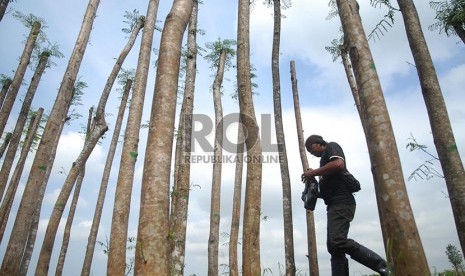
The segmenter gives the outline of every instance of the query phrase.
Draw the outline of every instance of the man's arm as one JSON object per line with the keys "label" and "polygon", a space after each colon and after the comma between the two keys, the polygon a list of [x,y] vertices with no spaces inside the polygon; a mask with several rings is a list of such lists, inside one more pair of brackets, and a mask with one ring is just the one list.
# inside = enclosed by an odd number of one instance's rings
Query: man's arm
{"label": "man's arm", "polygon": [[306,170],[302,176],[302,180],[308,180],[313,177],[318,176],[323,176],[330,175],[343,170],[345,166],[345,161],[341,158],[336,158],[334,159],[323,166],[319,168],[315,169],[309,168]]}

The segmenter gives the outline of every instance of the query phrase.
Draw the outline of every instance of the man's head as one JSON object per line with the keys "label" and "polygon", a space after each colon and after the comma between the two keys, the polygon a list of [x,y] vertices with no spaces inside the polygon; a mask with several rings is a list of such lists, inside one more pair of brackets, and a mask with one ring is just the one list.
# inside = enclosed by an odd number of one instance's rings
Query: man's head
{"label": "man's head", "polygon": [[309,152],[313,155],[319,157],[321,157],[322,153],[323,153],[327,143],[320,135],[311,135],[306,139],[305,143],[305,146],[308,152]]}

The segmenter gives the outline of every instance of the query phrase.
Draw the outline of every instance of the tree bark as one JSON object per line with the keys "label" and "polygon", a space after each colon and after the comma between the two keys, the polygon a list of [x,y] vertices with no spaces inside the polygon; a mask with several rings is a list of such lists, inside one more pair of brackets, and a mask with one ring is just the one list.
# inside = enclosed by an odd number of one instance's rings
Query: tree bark
{"label": "tree bark", "polygon": [[43,108],[39,108],[35,115],[31,117],[30,122],[25,140],[18,160],[14,171],[9,183],[8,188],[3,198],[2,203],[0,209],[0,243],[2,241],[10,212],[16,192],[24,167],[27,157],[34,140],[34,136],[36,135],[38,127],[39,127],[43,112]]}
{"label": "tree bark", "polygon": [[179,122],[176,150],[176,155],[179,159],[175,161],[176,171],[175,180],[172,196],[170,222],[170,233],[173,233],[170,247],[171,267],[171,275],[181,276],[184,275],[184,266],[186,239],[186,232],[188,209],[190,186],[190,165],[191,149],[192,117],[195,87],[196,71],[197,47],[196,41],[198,9],[198,1],[194,0],[194,4],[188,27],[187,42],[188,52],[186,66],[186,75],[183,100]]}
{"label": "tree bark", "polygon": [[40,57],[40,59],[31,81],[30,85],[24,98],[22,106],[12,135],[9,144],[2,167],[0,171],[0,198],[2,198],[5,190],[12,167],[16,154],[23,131],[33,99],[37,90],[38,85],[43,74],[45,70],[50,55],[51,54],[47,52],[43,52]]}
{"label": "tree bark", "polygon": [[[62,274],[68,248],[71,233],[71,229],[81,189],[85,174],[85,166],[83,166],[76,180],[73,196],[69,210],[67,219],[63,235],[62,243],[57,264],[56,269],[55,276],[61,276]],[[85,135],[87,140],[87,138],[91,131],[92,120],[93,112],[93,106],[89,110],[88,121]]]}
{"label": "tree bark", "polygon": [[242,273],[245,275],[261,275],[260,258],[260,238],[261,206],[261,183],[262,177],[261,146],[259,134],[259,129],[256,120],[252,95],[250,69],[250,35],[249,31],[250,27],[250,2],[247,0],[238,0],[238,23],[237,46],[237,80],[241,118],[246,136],[247,159],[251,161],[247,165],[246,185],[244,211],[242,262]]}
{"label": "tree bark", "polygon": [[3,104],[9,88],[11,86],[12,80],[8,78],[4,80],[0,94],[0,110]]}
{"label": "tree bark", "polygon": [[233,197],[233,205],[232,210],[231,225],[229,247],[229,272],[231,276],[239,276],[237,249],[239,243],[238,241],[239,235],[240,219],[242,187],[243,161],[244,145],[244,135],[241,121],[238,126],[237,142],[237,146],[235,174],[234,188]]}
{"label": "tree bark", "polygon": [[5,13],[8,5],[10,1],[11,0],[0,0],[0,21],[2,20]]}
{"label": "tree bark", "polygon": [[121,127],[132,83],[132,80],[128,79],[126,83],[118,113],[117,119],[115,124],[115,128],[110,145],[104,169],[96,205],[94,216],[88,239],[84,261],[81,273],[82,276],[86,276],[90,275],[90,271],[99,227],[108,184],[114,157],[121,129]]}
{"label": "tree bark", "polygon": [[283,195],[283,210],[284,232],[285,261],[286,275],[295,275],[296,271],[294,253],[293,225],[292,218],[292,204],[290,179],[285,138],[283,126],[281,100],[280,79],[279,65],[281,21],[281,0],[273,0],[274,14],[273,48],[272,51],[272,70],[273,92],[274,115],[276,134],[280,164]]}
{"label": "tree bark", "polygon": [[0,117],[0,133],[3,133],[19,90],[22,82],[28,65],[38,36],[40,32],[41,26],[40,22],[36,21],[33,24],[24,49],[19,62],[18,68],[16,69],[14,77],[7,93],[5,99],[1,108]]}
{"label": "tree bark", "polygon": [[462,211],[465,207],[465,172],[454,136],[447,110],[437,76],[434,65],[425,40],[417,12],[413,1],[409,0],[397,0],[403,17],[409,43],[412,52],[420,82],[423,96],[429,118],[434,141],[443,172],[447,187],[457,230],[462,250],[465,253],[465,215]]}
{"label": "tree bark", "polygon": [[402,172],[397,146],[388,112],[374,63],[358,11],[358,5],[355,0],[337,0],[337,4],[345,38],[359,91],[361,108],[365,122],[366,135],[374,180],[379,213],[387,258],[393,265],[396,272],[408,275],[424,275],[430,273],[410,204]]}
{"label": "tree bark", "polygon": [[223,129],[222,118],[223,120],[223,113],[221,99],[221,88],[224,76],[226,57],[226,50],[222,49],[220,53],[216,77],[213,86],[213,98],[215,114],[215,134],[213,158],[212,186],[211,193],[210,224],[210,230],[208,242],[208,275],[214,276],[218,274],[219,269],[218,264],[219,229],[220,219],[221,183],[222,157]]}
{"label": "tree bark", "polygon": [[152,274],[157,275],[169,275],[170,269],[169,247],[170,243],[169,227],[170,175],[171,160],[174,132],[174,127],[180,60],[183,35],[186,29],[193,7],[193,0],[174,0],[171,10],[166,18],[161,38],[154,94],[152,105],[151,117],[144,163],[144,169],[142,181],[141,201],[136,254],[135,261],[135,274],[146,275]]}
{"label": "tree bark", "polygon": [[135,166],[137,160],[138,150],[139,132],[141,121],[151,55],[153,38],[158,8],[159,0],[150,0],[148,5],[146,17],[143,31],[134,84],[133,93],[130,106],[125,134],[114,202],[110,239],[110,245],[108,257],[107,272],[108,275],[125,275],[126,253],[126,246],[128,227],[130,205]]}
{"label": "tree bark", "polygon": [[[300,108],[300,104],[298,92],[297,79],[295,66],[295,62],[291,60],[290,65],[291,77],[295,116],[300,158],[302,163],[302,168],[304,172],[309,166],[309,165],[305,149],[305,139],[304,141],[302,122]],[[307,233],[308,253],[309,269],[310,275],[314,276],[319,276],[319,268],[317,252],[316,235],[314,217],[314,213],[306,210]]]}
{"label": "tree bark", "polygon": [[16,218],[13,228],[14,234],[10,238],[3,261],[0,274],[16,274],[19,270],[20,262],[26,243],[31,224],[30,220],[35,210],[42,204],[43,196],[38,195],[37,191],[46,186],[51,169],[48,169],[53,165],[55,157],[55,152],[61,133],[73,95],[73,88],[88,41],[98,6],[100,0],[90,0],[79,35],[59,89],[57,97],[44,130],[43,135],[35,156],[26,186]]}

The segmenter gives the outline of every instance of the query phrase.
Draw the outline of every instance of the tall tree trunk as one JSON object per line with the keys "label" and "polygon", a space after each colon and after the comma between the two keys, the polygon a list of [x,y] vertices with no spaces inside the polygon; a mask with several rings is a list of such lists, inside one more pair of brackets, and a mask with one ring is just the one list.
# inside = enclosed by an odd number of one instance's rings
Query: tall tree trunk
{"label": "tall tree trunk", "polygon": [[9,215],[20,179],[22,174],[27,157],[34,140],[36,133],[41,121],[44,109],[43,108],[39,108],[35,115],[31,117],[30,122],[27,133],[24,143],[14,171],[9,183],[8,188],[3,198],[2,203],[0,209],[0,243],[2,241],[8,220]]}
{"label": "tall tree trunk", "polygon": [[186,239],[186,232],[188,209],[190,186],[190,165],[191,147],[192,117],[195,87],[196,71],[197,47],[196,41],[198,10],[198,1],[194,0],[194,4],[188,27],[187,42],[188,52],[186,66],[186,75],[183,100],[179,122],[177,141],[179,141],[179,147],[177,142],[176,150],[178,158],[175,162],[177,168],[175,177],[174,190],[172,196],[170,222],[172,237],[170,250],[171,264],[171,275],[176,276],[180,276],[184,275],[184,266]]}
{"label": "tall tree trunk", "polygon": [[282,184],[283,194],[283,209],[284,231],[285,261],[286,275],[295,275],[296,271],[294,253],[293,225],[292,218],[292,208],[291,189],[288,162],[283,126],[281,102],[280,79],[279,67],[281,20],[281,0],[273,0],[274,12],[274,25],[273,38],[272,61],[273,96],[274,110],[274,115],[276,134],[280,164]]}
{"label": "tall tree trunk", "polygon": [[213,86],[213,98],[215,114],[215,134],[213,158],[212,186],[211,193],[210,224],[210,230],[208,244],[208,275],[214,276],[218,274],[219,269],[218,264],[219,229],[220,219],[221,184],[222,156],[223,130],[223,123],[222,125],[223,113],[221,99],[221,88],[224,75],[226,56],[226,50],[222,49],[220,54],[219,59],[216,77]]}
{"label": "tall tree trunk", "polygon": [[229,272],[231,276],[239,276],[237,249],[239,243],[238,241],[239,235],[240,219],[242,187],[243,161],[244,146],[244,135],[241,121],[238,125],[236,162],[234,187],[232,212],[231,223],[230,237],[229,246]]}
{"label": "tall tree trunk", "polygon": [[174,0],[171,10],[166,18],[159,49],[158,66],[156,77],[150,124],[144,163],[144,171],[142,181],[141,201],[136,254],[135,261],[135,273],[142,275],[152,274],[157,275],[169,275],[170,271],[169,244],[169,216],[170,170],[174,131],[174,125],[180,60],[183,35],[186,29],[193,7],[193,0]]}
{"label": "tall tree trunk", "polygon": [[19,90],[22,82],[28,65],[38,36],[40,32],[41,26],[40,22],[36,21],[33,24],[24,49],[19,62],[18,68],[16,69],[14,77],[2,106],[0,114],[0,133],[3,133]]}
{"label": "tall tree trunk", "polygon": [[101,183],[98,196],[93,220],[86,248],[86,252],[82,269],[81,275],[86,276],[90,275],[90,271],[95,247],[99,227],[108,184],[112,165],[121,129],[123,119],[129,95],[132,85],[132,80],[128,79],[125,86],[119,109],[114,131],[110,145],[104,169]]}
{"label": "tall tree trunk", "polygon": [[0,94],[0,110],[2,106],[8,91],[10,86],[11,86],[12,80],[8,78],[4,80]]}
{"label": "tall tree trunk", "polygon": [[[83,166],[77,178],[76,183],[74,190],[73,196],[69,210],[67,219],[63,235],[62,243],[56,269],[55,275],[60,276],[62,275],[70,238],[72,224],[74,219],[75,212],[77,205],[81,189],[85,174],[85,166]],[[86,132],[86,140],[88,135],[89,135],[91,131],[92,118],[93,114],[93,106],[89,110],[88,120]]]}
{"label": "tall tree trunk", "polygon": [[[295,116],[299,150],[302,166],[304,172],[309,166],[304,144],[305,144],[305,139],[304,141],[302,122],[300,108],[300,104],[298,92],[297,79],[295,66],[295,62],[291,60],[290,65],[291,77]],[[307,232],[308,254],[309,267],[310,275],[314,276],[319,276],[319,270],[316,241],[316,235],[314,218],[314,214],[310,211],[306,211]]]}
{"label": "tall tree trunk", "polygon": [[40,59],[26,94],[24,98],[23,102],[9,145],[2,167],[0,171],[0,198],[2,198],[11,170],[16,154],[26,121],[28,116],[27,116],[29,111],[39,83],[42,76],[45,70],[50,54],[49,52],[43,52],[40,57]]}
{"label": "tall tree trunk", "polygon": [[6,149],[7,149],[11,139],[12,135],[12,133],[11,132],[7,132],[4,139],[2,144],[0,148],[0,158],[2,157]]}
{"label": "tall tree trunk", "polygon": [[88,41],[98,6],[100,0],[90,0],[75,47],[72,54],[59,89],[57,97],[44,130],[43,135],[35,156],[26,186],[16,218],[13,228],[14,235],[11,236],[9,242],[3,261],[0,274],[14,274],[18,272],[21,258],[24,250],[31,224],[30,220],[35,210],[42,204],[43,196],[37,195],[37,191],[46,186],[51,169],[48,169],[53,165],[55,157],[55,149],[58,143],[62,128],[61,124],[65,124],[65,120],[73,95],[73,88]]}
{"label": "tall tree trunk", "polygon": [[[19,275],[23,276],[27,275],[28,270],[34,247],[38,229],[42,204],[38,204],[32,215],[31,219],[31,225],[28,233],[26,246],[21,260]],[[45,193],[46,185],[42,185],[38,191],[38,197],[43,198]],[[45,173],[46,175],[50,175],[53,166],[47,166]],[[53,147],[51,155],[55,156],[58,147]],[[61,133],[64,127],[64,123],[60,124],[60,128],[58,131]],[[58,145],[58,142],[61,136],[57,136],[55,141]],[[65,117],[64,122],[68,121],[71,117]],[[48,181],[48,177],[45,181],[46,182]]]}
{"label": "tall tree trunk", "polygon": [[444,175],[454,216],[456,227],[463,253],[465,251],[465,215],[462,211],[465,207],[465,172],[456,143],[447,110],[441,90],[433,62],[424,37],[418,15],[413,1],[409,0],[397,0],[403,17],[408,39],[415,63],[421,86],[423,95],[429,118],[435,145]]}
{"label": "tall tree trunk", "polygon": [[366,137],[369,151],[382,230],[387,258],[393,263],[395,271],[407,275],[425,275],[430,273],[409,200],[403,176],[397,147],[391,123],[379,80],[358,11],[358,5],[355,0],[337,0],[337,4],[345,38],[359,91],[361,108],[365,121]]}
{"label": "tall tree trunk", "polygon": [[158,8],[159,0],[150,0],[148,6],[145,20],[134,83],[133,94],[131,101],[125,133],[121,159],[116,189],[113,211],[110,239],[110,245],[108,257],[107,272],[108,275],[125,275],[126,253],[126,248],[129,214],[135,166],[137,160],[138,150],[139,133],[143,109],[146,88],[152,48],[152,44]]}
{"label": "tall tree trunk", "polygon": [[259,134],[259,128],[256,121],[251,88],[250,63],[250,35],[249,31],[250,27],[250,4],[249,0],[239,0],[238,15],[237,56],[237,79],[241,119],[244,129],[244,133],[247,133],[245,142],[247,150],[247,157],[250,161],[247,165],[247,169],[243,227],[242,272],[245,275],[261,275],[260,258],[260,243],[261,187],[262,170],[261,155],[261,146]]}

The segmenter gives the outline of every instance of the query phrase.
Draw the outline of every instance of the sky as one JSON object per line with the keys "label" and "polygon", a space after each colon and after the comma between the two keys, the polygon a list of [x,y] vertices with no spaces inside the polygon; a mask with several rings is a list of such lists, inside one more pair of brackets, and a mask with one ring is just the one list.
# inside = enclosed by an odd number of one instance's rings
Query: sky
{"label": "sky", "polygon": [[[328,20],[328,1],[293,0],[290,7],[283,11],[280,56],[282,110],[292,189],[295,260],[299,275],[308,275],[305,211],[300,197],[303,187],[300,181],[302,170],[298,147],[293,106],[289,62],[295,60],[304,131],[304,135],[321,134],[325,140],[338,142],[344,150],[348,168],[362,183],[362,190],[356,194],[357,210],[349,234],[351,238],[385,256],[368,151],[363,132],[342,64],[339,59],[334,62],[325,48],[334,39],[340,37],[338,17]],[[450,268],[445,252],[446,245],[452,244],[460,248],[445,184],[442,178],[407,180],[412,172],[430,157],[421,152],[411,152],[405,147],[412,136],[432,154],[436,154],[425,106],[400,12],[393,23],[378,39],[369,41],[393,127],[410,202],[429,266],[432,272]],[[84,117],[73,121],[64,128],[43,203],[37,240],[29,274],[33,273],[50,214],[70,166],[81,150],[83,143],[82,128],[86,123],[87,109],[96,105],[115,60],[126,43],[127,35],[122,32],[125,11],[137,10],[145,16],[148,1],[101,1],[79,74],[88,86],[82,97],[82,105],[72,108]],[[57,64],[45,72],[33,103],[33,108],[43,107],[50,112],[82,22],[86,1],[21,0],[9,4],[9,11],[0,23],[0,74],[13,76],[29,30],[13,17],[11,9],[43,18],[48,26],[44,31],[52,43],[57,43],[65,58],[52,60]],[[465,48],[458,38],[427,29],[435,20],[427,1],[415,1],[425,37],[435,66],[460,154],[465,156],[465,112],[463,108],[465,80]],[[101,144],[97,145],[89,159],[71,234],[71,240],[63,275],[78,275],[81,268],[109,143],[119,104],[119,86],[115,85],[106,110],[110,129]],[[275,140],[273,122],[270,128],[260,119],[273,114],[271,71],[271,57],[273,26],[272,9],[256,0],[251,12],[250,32],[251,62],[256,69],[257,93],[254,97],[255,111],[264,136],[271,137],[272,144]],[[192,163],[191,172],[192,189],[190,196],[186,251],[185,275],[206,275],[212,163]],[[261,242],[261,266],[276,275],[283,271],[284,254],[281,176],[278,162],[268,162],[263,165]],[[200,47],[218,39],[236,39],[237,21],[237,1],[216,0],[206,1],[199,7],[199,26],[206,34],[197,36]],[[234,173],[234,164],[225,163],[222,172],[222,182],[219,263],[222,269],[228,262],[227,234],[230,230]],[[194,113],[207,115],[213,118],[212,71],[202,56],[198,56]],[[129,236],[136,237],[147,128],[140,131],[139,156],[136,166],[130,213]],[[330,275],[330,256],[326,249],[326,213],[324,204],[320,199],[314,212],[320,275]],[[104,242],[110,234],[112,210],[122,144],[120,143],[116,154],[106,198],[98,240]],[[368,1],[360,1],[360,11],[366,34],[370,32],[383,17],[386,9],[370,6]],[[234,91],[235,73],[232,67],[226,74],[223,86],[223,106],[225,115],[238,112],[238,103],[230,97]],[[152,54],[144,106],[143,121],[149,120],[154,88],[156,55]],[[97,244],[92,269],[93,275],[105,275],[107,257]],[[125,69],[136,68],[140,37],[123,65]],[[16,212],[32,160],[30,156],[11,212]],[[52,258],[50,273],[54,272],[65,221],[63,217]],[[157,17],[161,28],[171,6],[171,1],[161,1]],[[365,275],[373,272],[350,259],[350,275]],[[6,129],[12,129],[21,104],[18,100]],[[232,141],[236,138],[234,123],[227,130],[227,137]],[[319,159],[308,155],[310,167],[318,167]],[[158,49],[161,33],[157,32],[154,37],[153,47]],[[29,83],[33,72],[29,68],[23,81]],[[23,98],[28,86],[23,84],[18,96]],[[6,235],[10,234],[14,220],[10,218]],[[0,247],[0,255],[5,253],[6,237]],[[206,156],[201,150],[193,153],[199,156]],[[432,162],[436,169],[440,170],[439,162]]]}

